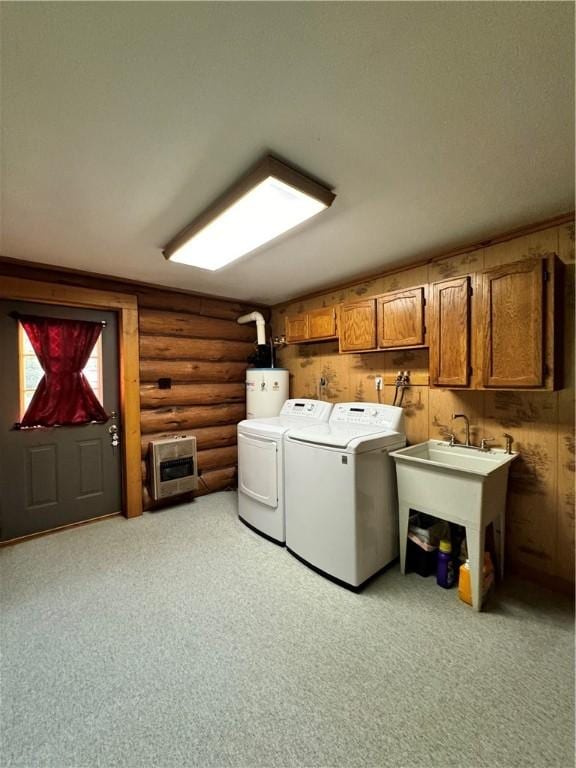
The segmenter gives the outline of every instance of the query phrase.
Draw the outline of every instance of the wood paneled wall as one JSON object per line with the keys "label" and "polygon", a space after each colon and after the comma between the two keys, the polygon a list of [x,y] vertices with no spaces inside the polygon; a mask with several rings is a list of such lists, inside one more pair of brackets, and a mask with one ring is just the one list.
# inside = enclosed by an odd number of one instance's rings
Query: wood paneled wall
{"label": "wood paneled wall", "polygon": [[[237,464],[236,423],[245,417],[245,374],[248,356],[253,352],[256,332],[253,324],[240,326],[235,322],[238,316],[252,310],[255,306],[210,297],[156,289],[148,286],[3,259],[0,263],[0,275],[9,275],[55,283],[131,293],[137,297],[139,310],[141,402],[141,448],[144,509],[154,507],[146,489],[147,471],[146,460],[149,440],[178,434],[197,435],[198,463],[201,474],[198,495],[236,486]],[[158,389],[158,378],[172,378],[171,389]],[[260,308],[266,316],[267,310]]]}
{"label": "wood paneled wall", "polygon": [[[574,581],[574,479],[575,457],[574,419],[574,225],[563,224],[493,245],[411,267],[274,308],[272,318],[273,334],[283,335],[286,315],[471,273],[534,255],[557,253],[566,265],[564,290],[565,308],[563,327],[555,330],[564,336],[564,389],[557,392],[485,391],[457,391],[431,388],[426,384],[412,386],[406,392],[404,402],[408,440],[413,443],[447,435],[451,430],[451,413],[463,412],[470,416],[474,440],[492,436],[503,446],[502,432],[510,432],[522,457],[512,465],[507,524],[508,530],[508,557],[515,569],[561,587]],[[385,385],[381,402],[392,403],[395,388],[385,383],[393,380],[398,370],[409,370],[414,382],[428,381],[428,350],[391,351],[339,356],[337,341],[287,346],[280,354],[280,361],[291,373],[291,397],[322,397],[331,401],[379,401],[374,384],[374,376],[384,376]],[[320,392],[319,381],[322,376],[327,382],[324,392]]]}

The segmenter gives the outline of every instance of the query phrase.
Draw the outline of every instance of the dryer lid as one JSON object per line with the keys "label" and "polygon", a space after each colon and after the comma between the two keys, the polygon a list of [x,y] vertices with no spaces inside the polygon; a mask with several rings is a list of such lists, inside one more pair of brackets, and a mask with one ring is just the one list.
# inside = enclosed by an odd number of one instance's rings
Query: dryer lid
{"label": "dryer lid", "polygon": [[[281,436],[293,428],[302,428],[304,419],[300,417],[281,416],[275,417],[242,420],[238,425],[238,432],[244,434],[250,434],[264,436]],[[303,425],[309,428],[315,423],[319,424],[320,422],[314,419],[306,419]]]}

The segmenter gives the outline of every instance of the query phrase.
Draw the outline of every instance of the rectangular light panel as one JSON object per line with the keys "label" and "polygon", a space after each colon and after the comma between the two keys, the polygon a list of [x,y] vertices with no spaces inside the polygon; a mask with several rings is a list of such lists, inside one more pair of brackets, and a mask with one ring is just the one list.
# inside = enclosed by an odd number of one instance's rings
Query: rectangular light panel
{"label": "rectangular light panel", "polygon": [[327,208],[327,204],[272,176],[268,176],[245,194],[170,255],[170,260],[209,270],[216,270],[270,241]]}

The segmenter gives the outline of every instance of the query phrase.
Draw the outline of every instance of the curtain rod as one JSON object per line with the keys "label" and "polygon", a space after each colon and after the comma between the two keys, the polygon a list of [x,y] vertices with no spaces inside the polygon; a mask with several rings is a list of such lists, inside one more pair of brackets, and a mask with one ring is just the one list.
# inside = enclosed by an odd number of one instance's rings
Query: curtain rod
{"label": "curtain rod", "polygon": [[[76,320],[72,318],[63,318],[40,316],[19,313],[18,311],[13,311],[7,314],[12,318],[18,321],[27,320],[51,320],[66,321],[75,322]],[[97,321],[82,320],[82,322],[86,322],[95,324],[99,324],[103,327],[107,326],[107,320]]]}

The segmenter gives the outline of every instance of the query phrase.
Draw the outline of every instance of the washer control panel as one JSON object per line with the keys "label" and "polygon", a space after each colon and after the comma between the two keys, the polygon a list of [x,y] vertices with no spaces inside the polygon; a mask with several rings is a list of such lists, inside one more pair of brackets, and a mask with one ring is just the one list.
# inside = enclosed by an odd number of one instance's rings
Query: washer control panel
{"label": "washer control panel", "polygon": [[355,424],[368,426],[371,425],[382,426],[399,432],[403,422],[403,412],[402,408],[387,405],[368,403],[341,403],[335,405],[330,418],[330,423],[337,424]]}
{"label": "washer control panel", "polygon": [[293,399],[285,401],[280,415],[288,415],[294,417],[310,418],[316,420],[327,421],[332,410],[332,404],[327,402],[303,398],[301,399]]}

